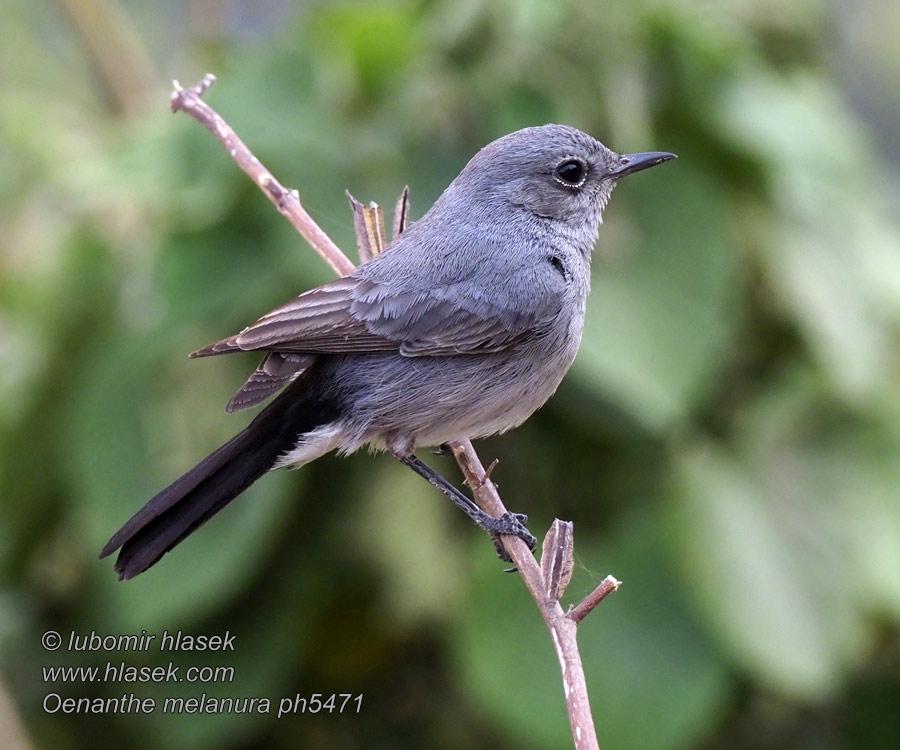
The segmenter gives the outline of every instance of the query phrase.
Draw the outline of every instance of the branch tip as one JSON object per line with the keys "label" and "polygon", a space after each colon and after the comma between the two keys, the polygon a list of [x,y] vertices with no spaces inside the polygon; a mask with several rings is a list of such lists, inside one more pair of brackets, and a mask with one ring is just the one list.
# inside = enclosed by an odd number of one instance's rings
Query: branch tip
{"label": "branch tip", "polygon": [[566,617],[572,620],[577,625],[610,594],[617,590],[621,586],[621,582],[612,575],[608,575],[584,600],[577,605],[573,607],[566,613]]}
{"label": "branch tip", "polygon": [[216,81],[216,76],[211,73],[207,73],[196,86],[195,90],[198,96],[202,97],[205,93]]}

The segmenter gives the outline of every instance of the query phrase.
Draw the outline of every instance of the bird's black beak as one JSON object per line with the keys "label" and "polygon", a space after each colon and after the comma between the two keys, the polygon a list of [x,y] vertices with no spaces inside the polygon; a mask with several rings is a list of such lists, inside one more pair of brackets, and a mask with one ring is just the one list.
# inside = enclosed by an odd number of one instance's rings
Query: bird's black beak
{"label": "bird's black beak", "polygon": [[617,179],[636,172],[658,165],[670,160],[678,158],[675,154],[664,152],[646,152],[642,153],[628,154],[621,155],[619,168],[610,174]]}

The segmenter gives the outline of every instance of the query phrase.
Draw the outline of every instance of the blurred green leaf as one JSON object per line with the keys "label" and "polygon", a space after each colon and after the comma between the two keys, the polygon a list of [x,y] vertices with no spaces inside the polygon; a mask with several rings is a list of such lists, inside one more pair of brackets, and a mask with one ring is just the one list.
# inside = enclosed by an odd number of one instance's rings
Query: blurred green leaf
{"label": "blurred green leaf", "polygon": [[732,135],[767,161],[779,213],[760,253],[781,303],[796,319],[840,393],[857,400],[871,397],[891,376],[891,365],[898,355],[895,332],[898,321],[897,293],[900,289],[900,232],[885,225],[880,204],[864,166],[874,162],[846,105],[820,81],[810,76],[782,80],[762,73],[741,82],[723,102],[721,119]]}
{"label": "blurred green leaf", "polygon": [[730,653],[753,678],[796,697],[816,699],[835,692],[845,671],[860,659],[867,642],[856,586],[856,571],[843,564],[835,528],[828,525],[829,517],[809,511],[807,505],[819,501],[802,469],[789,455],[771,456],[767,466],[753,468],[703,442],[684,451],[676,465],[676,489],[673,499],[673,528],[689,590],[696,598],[705,621]]}
{"label": "blurred green leaf", "polygon": [[[738,317],[738,259],[721,219],[726,208],[716,184],[691,165],[690,159],[682,159],[652,173],[652,177],[625,181],[617,190],[595,254],[593,278],[581,351],[572,374],[601,397],[615,401],[648,429],[661,432],[685,420],[705,392],[721,365]],[[629,199],[629,206],[622,206],[618,199]]]}

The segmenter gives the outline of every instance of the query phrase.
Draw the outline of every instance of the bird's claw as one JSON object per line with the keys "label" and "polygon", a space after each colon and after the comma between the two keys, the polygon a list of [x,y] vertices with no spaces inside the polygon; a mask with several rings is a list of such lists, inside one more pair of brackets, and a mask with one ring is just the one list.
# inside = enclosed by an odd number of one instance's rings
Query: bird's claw
{"label": "bird's claw", "polygon": [[[498,518],[492,518],[487,529],[500,559],[506,562],[513,562],[501,539],[501,534],[516,536],[526,543],[532,552],[535,548],[537,541],[536,537],[525,527],[528,519],[527,515],[519,513],[506,513]],[[507,570],[507,572],[515,572],[516,568],[514,567]]]}

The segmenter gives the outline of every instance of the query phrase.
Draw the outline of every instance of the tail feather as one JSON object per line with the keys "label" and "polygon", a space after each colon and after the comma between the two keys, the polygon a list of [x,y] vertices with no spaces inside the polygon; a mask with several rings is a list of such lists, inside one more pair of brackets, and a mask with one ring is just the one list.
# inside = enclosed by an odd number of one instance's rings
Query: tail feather
{"label": "tail feather", "polygon": [[299,436],[333,420],[337,416],[336,409],[305,400],[295,387],[290,387],[251,422],[245,429],[155,496],[129,520],[106,544],[100,554],[101,559],[121,548],[115,566],[120,580],[127,580],[143,572],[272,468],[279,456],[293,447]]}

